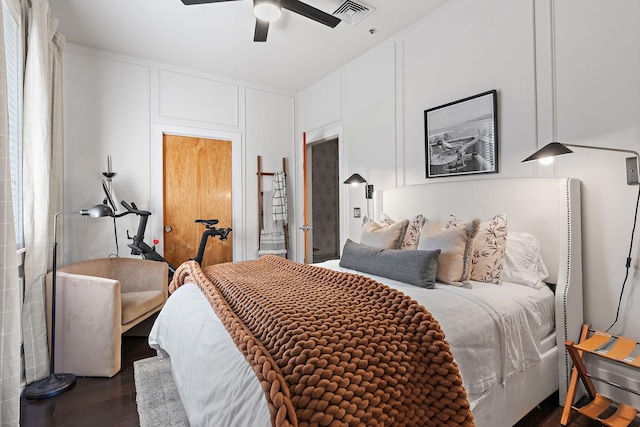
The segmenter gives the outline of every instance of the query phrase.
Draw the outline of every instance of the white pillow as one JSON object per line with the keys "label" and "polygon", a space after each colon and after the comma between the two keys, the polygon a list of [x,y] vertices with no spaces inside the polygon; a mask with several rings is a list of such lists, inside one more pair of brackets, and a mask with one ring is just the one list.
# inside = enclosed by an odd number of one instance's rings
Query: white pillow
{"label": "white pillow", "polygon": [[399,249],[402,242],[408,224],[408,220],[401,221],[384,227],[374,221],[370,220],[362,226],[360,243],[371,247],[383,249]]}
{"label": "white pillow", "polygon": [[527,286],[537,289],[541,288],[545,285],[544,281],[549,274],[541,255],[540,243],[535,237],[530,234],[521,232],[509,232],[507,236],[507,241],[505,253],[504,267],[502,273],[502,280]]}

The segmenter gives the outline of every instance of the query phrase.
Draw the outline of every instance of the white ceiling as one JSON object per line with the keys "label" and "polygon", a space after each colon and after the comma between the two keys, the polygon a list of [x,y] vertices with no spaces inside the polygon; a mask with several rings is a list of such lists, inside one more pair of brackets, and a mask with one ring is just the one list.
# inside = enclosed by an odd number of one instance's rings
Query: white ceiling
{"label": "white ceiling", "polygon": [[[376,10],[355,26],[343,21],[333,29],[284,9],[280,18],[270,24],[267,43],[253,43],[254,19],[251,0],[245,0],[186,6],[179,0],[50,0],[52,15],[60,20],[58,30],[68,42],[174,65],[236,79],[293,91],[304,89],[420,19],[450,0],[364,0]],[[342,0],[307,0],[307,4],[332,14]],[[372,28],[378,31],[370,35]]]}

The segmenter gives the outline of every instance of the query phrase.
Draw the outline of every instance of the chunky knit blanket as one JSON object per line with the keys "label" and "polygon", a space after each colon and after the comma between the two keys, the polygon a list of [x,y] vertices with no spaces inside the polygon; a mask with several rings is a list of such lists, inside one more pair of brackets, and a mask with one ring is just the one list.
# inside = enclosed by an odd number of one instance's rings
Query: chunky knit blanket
{"label": "chunky knit blanket", "polygon": [[185,262],[177,269],[170,287],[171,293],[184,283],[193,282],[200,287],[259,379],[265,393],[273,426],[388,426],[395,425],[418,426],[474,426],[473,418],[459,371],[440,325],[425,308],[402,293],[361,275],[338,272],[273,256],[266,256],[257,260],[214,265],[203,269],[194,261]]}

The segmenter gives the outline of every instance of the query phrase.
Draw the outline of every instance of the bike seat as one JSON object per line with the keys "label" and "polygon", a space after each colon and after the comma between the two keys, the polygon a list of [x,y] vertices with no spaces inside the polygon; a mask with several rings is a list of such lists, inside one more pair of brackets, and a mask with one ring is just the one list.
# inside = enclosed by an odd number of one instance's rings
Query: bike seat
{"label": "bike seat", "polygon": [[198,219],[194,221],[197,223],[203,223],[207,225],[208,226],[216,225],[219,221],[216,219],[202,220],[204,219]]}

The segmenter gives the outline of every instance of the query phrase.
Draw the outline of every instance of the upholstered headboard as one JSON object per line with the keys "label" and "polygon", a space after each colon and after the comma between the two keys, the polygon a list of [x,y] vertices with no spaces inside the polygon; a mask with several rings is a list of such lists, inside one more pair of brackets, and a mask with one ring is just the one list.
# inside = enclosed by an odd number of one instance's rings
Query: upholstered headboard
{"label": "upholstered headboard", "polygon": [[486,219],[500,213],[507,214],[507,231],[529,232],[540,241],[543,258],[550,274],[548,282],[556,284],[556,337],[558,346],[560,402],[564,402],[569,381],[571,364],[563,344],[569,339],[577,342],[583,321],[580,186],[579,180],[566,178],[500,178],[450,182],[439,182],[408,186],[376,192],[374,202],[376,217],[383,212],[394,218],[409,218],[419,213],[436,222],[445,223],[451,213],[462,219]]}

